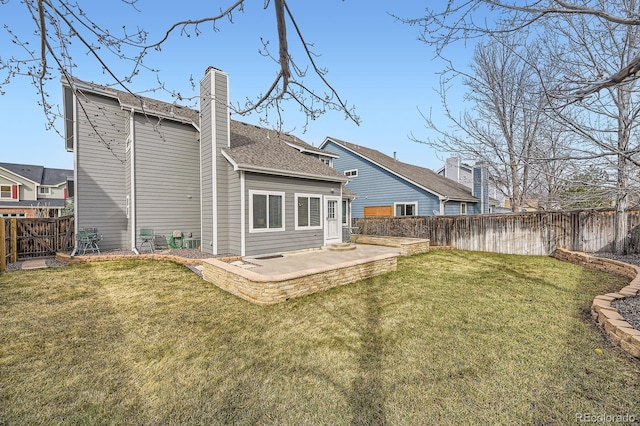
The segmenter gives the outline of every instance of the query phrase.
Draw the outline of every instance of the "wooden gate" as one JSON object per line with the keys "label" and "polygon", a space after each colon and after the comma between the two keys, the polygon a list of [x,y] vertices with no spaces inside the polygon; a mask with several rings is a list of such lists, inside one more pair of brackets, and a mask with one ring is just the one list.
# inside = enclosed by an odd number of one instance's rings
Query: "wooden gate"
{"label": "wooden gate", "polygon": [[22,218],[0,219],[0,273],[6,269],[6,263],[33,258],[53,256],[60,251],[72,251],[74,244],[74,216],[68,216],[59,218]]}

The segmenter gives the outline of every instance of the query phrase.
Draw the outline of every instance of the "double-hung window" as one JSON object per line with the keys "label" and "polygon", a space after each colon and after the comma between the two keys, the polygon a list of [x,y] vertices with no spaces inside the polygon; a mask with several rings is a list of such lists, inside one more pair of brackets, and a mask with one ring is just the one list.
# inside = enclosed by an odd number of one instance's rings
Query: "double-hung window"
{"label": "double-hung window", "polygon": [[284,192],[260,191],[249,191],[250,203],[249,209],[250,217],[250,232],[260,232],[285,231],[284,220],[284,204],[285,196]]}
{"label": "double-hung window", "polygon": [[0,188],[0,198],[5,198],[9,199],[13,198],[12,195],[12,187],[9,185],[1,185]]}
{"label": "double-hung window", "polygon": [[321,209],[322,204],[320,195],[302,194],[295,194],[295,209],[296,207],[295,215],[296,219],[295,228],[296,230],[303,229],[319,229],[323,226],[321,221],[322,213]]}
{"label": "double-hung window", "polygon": [[49,187],[45,187],[41,186],[40,188],[39,186],[39,194],[42,195],[50,195],[50,189]]}
{"label": "double-hung window", "polygon": [[396,217],[409,216],[417,216],[418,207],[417,202],[410,202],[408,203],[394,203],[394,213]]}

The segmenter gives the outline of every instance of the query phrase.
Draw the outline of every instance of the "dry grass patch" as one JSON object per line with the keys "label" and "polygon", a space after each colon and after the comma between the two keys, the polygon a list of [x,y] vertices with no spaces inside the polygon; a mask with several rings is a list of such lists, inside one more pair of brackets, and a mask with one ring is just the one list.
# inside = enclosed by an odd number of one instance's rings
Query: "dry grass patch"
{"label": "dry grass patch", "polygon": [[424,424],[429,423],[562,424],[574,421],[576,413],[634,414],[639,419],[640,381],[639,364],[608,342],[587,314],[593,297],[625,286],[625,280],[547,258],[446,251],[399,260],[398,272],[266,308],[247,303],[200,279],[186,268],[167,261],[118,261],[75,265],[61,268],[0,274],[0,423],[16,424],[85,423],[306,424]]}

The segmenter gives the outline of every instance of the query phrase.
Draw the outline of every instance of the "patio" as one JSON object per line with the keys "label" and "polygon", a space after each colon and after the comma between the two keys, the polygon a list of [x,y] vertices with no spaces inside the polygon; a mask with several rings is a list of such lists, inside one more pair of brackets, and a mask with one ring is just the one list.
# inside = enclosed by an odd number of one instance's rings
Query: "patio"
{"label": "patio", "polygon": [[[204,259],[203,264],[203,278],[221,288],[241,298],[257,304],[273,304],[283,302],[293,298],[314,293],[397,270],[397,257],[401,255],[401,248],[380,245],[356,244],[355,249],[334,251],[327,248],[315,250],[287,253],[266,257],[249,258],[228,262],[217,259]],[[428,252],[428,240],[416,240],[412,242],[421,243]]]}

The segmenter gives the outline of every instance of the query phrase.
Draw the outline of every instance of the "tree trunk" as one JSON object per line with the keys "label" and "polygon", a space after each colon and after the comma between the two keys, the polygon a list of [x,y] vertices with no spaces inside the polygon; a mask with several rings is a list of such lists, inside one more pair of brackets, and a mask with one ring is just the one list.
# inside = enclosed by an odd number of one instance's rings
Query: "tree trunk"
{"label": "tree trunk", "polygon": [[626,158],[620,155],[618,158],[618,169],[615,214],[614,249],[614,254],[627,254],[629,245],[628,240],[628,196],[627,179],[628,171]]}

